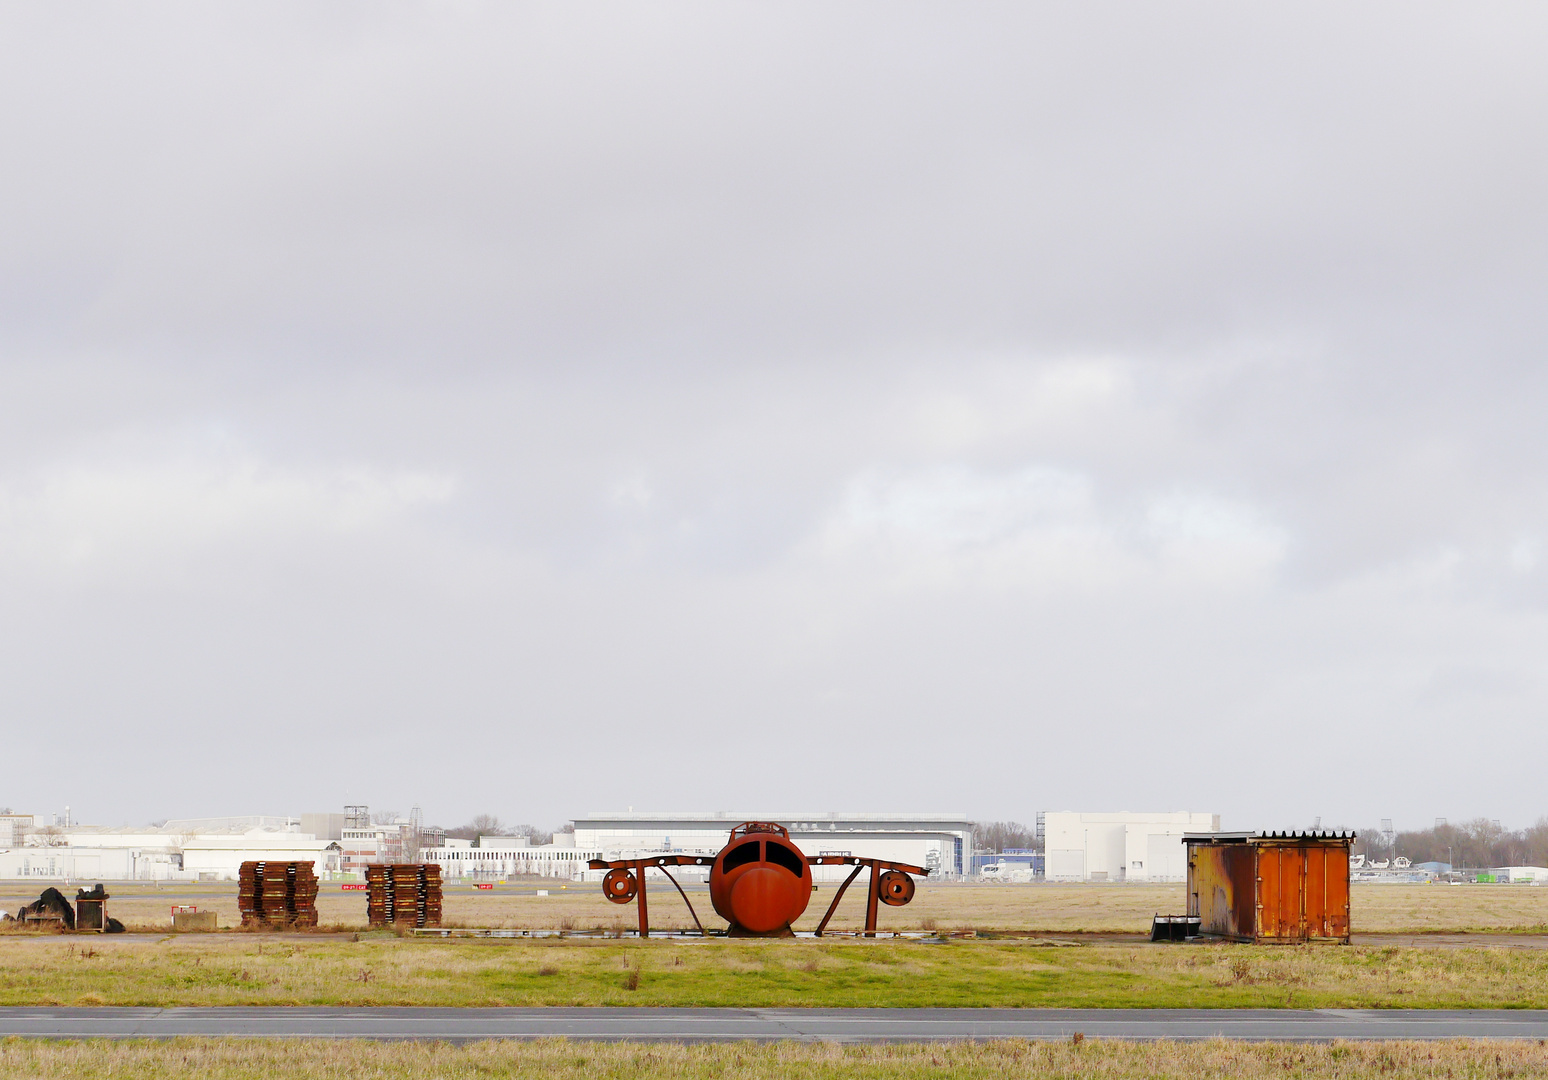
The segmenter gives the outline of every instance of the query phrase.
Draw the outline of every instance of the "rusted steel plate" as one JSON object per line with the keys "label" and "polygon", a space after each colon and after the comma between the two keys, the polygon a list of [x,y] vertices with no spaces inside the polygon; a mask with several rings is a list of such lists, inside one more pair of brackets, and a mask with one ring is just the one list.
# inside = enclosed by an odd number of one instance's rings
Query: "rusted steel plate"
{"label": "rusted steel plate", "polygon": [[1191,845],[1189,856],[1189,914],[1200,916],[1202,933],[1242,940],[1250,939],[1255,931],[1255,871],[1253,850],[1247,845],[1211,845]]}
{"label": "rusted steel plate", "polygon": [[836,865],[877,866],[885,870],[894,870],[917,876],[928,876],[929,872],[926,868],[893,861],[851,856],[806,856],[809,865]]}
{"label": "rusted steel plate", "polygon": [[732,838],[712,864],[709,883],[712,906],[731,925],[732,931],[760,935],[788,933],[790,925],[804,912],[813,891],[810,864],[782,828],[761,823],[748,823],[732,831]]}
{"label": "rusted steel plate", "polygon": [[1201,917],[1201,932],[1240,940],[1273,943],[1349,940],[1348,848],[1353,834],[1302,833],[1193,835],[1185,839],[1189,846],[1188,869],[1190,913]]}

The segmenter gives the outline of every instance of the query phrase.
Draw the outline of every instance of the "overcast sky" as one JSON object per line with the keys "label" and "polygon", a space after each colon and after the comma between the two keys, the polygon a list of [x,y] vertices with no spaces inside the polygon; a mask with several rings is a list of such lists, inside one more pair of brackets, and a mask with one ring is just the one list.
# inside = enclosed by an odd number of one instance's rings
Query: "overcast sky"
{"label": "overcast sky", "polygon": [[6,4],[0,22],[0,805],[111,824],[183,816],[412,806],[448,826],[481,811],[549,826],[596,809],[956,811],[1029,820],[1039,809],[1214,811],[1235,827],[1539,817],[1548,749],[1548,9],[1540,4],[798,4]]}

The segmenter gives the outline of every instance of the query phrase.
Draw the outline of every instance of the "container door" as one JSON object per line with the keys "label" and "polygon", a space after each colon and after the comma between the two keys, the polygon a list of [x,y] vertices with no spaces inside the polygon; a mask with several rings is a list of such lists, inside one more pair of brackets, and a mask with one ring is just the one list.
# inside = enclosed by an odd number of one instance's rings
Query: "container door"
{"label": "container door", "polygon": [[1320,866],[1321,880],[1320,891],[1322,915],[1320,922],[1314,922],[1312,932],[1316,936],[1347,941],[1350,933],[1350,912],[1349,875],[1347,847],[1326,845],[1313,854],[1320,854]]}
{"label": "container door", "polygon": [[1288,942],[1305,940],[1306,854],[1303,848],[1265,845],[1258,848],[1258,940]]}
{"label": "container door", "polygon": [[1233,923],[1239,936],[1250,939],[1257,933],[1256,906],[1258,895],[1256,879],[1256,853],[1252,845],[1243,844],[1227,847],[1228,857],[1227,864],[1231,886],[1230,899]]}
{"label": "container door", "polygon": [[[1238,845],[1201,844],[1189,846],[1189,914],[1200,916],[1202,933],[1238,938],[1250,932],[1250,925],[1245,931],[1237,915],[1243,895],[1238,889],[1237,877],[1233,872]],[[1253,894],[1249,886],[1246,896],[1250,898]]]}
{"label": "container door", "polygon": [[1258,846],[1256,850],[1257,874],[1256,937],[1260,939],[1274,939],[1280,935],[1279,905],[1280,877],[1280,848]]}
{"label": "container door", "polygon": [[1304,893],[1304,918],[1303,937],[1324,938],[1333,936],[1329,923],[1328,868],[1327,858],[1329,849],[1320,844],[1304,849],[1306,868],[1306,879]]}

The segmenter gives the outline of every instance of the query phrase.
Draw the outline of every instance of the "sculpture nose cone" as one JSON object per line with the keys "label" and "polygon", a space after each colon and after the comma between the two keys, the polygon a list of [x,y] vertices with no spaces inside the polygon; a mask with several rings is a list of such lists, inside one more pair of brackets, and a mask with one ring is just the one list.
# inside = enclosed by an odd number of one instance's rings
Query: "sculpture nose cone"
{"label": "sculpture nose cone", "polygon": [[781,929],[799,914],[798,902],[801,898],[802,881],[784,870],[765,867],[754,867],[740,875],[732,888],[731,905],[736,923],[747,930],[757,933],[766,933]]}

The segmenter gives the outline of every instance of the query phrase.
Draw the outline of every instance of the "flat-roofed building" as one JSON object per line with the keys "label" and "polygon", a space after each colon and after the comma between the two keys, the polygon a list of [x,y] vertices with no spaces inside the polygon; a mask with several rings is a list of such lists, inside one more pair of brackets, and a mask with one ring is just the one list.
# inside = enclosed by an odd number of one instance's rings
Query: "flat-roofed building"
{"label": "flat-roofed building", "polygon": [[535,876],[565,880],[584,880],[589,859],[603,857],[600,850],[576,847],[574,834],[560,833],[549,844],[532,845],[526,837],[496,836],[480,836],[477,841],[448,839],[438,846],[421,849],[420,861],[439,864],[444,879],[503,879],[516,876]]}
{"label": "flat-roofed building", "polygon": [[340,870],[338,842],[302,832],[294,818],[257,816],[171,820],[159,826],[129,827],[70,825],[30,834],[24,844],[0,851],[0,879],[117,880],[177,881],[182,880],[236,880],[243,860],[313,861],[316,874],[323,877]]}
{"label": "flat-roofed building", "polygon": [[[665,852],[714,854],[724,846],[733,827],[745,821],[774,822],[789,829],[791,840],[807,855],[836,854],[884,859],[926,867],[933,875],[960,876],[971,853],[973,826],[964,813],[921,812],[909,813],[770,812],[625,812],[596,812],[574,820],[574,842],[579,849],[601,851],[604,859],[618,859]],[[853,868],[841,866],[813,867],[815,881],[842,880]]]}
{"label": "flat-roofed building", "polygon": [[1127,881],[1185,881],[1187,877],[1187,853],[1182,839],[1185,833],[1219,831],[1220,815],[1187,811],[1143,813],[1121,812],[1102,813],[1052,812],[1045,813],[1045,876],[1048,881],[1120,882]]}

